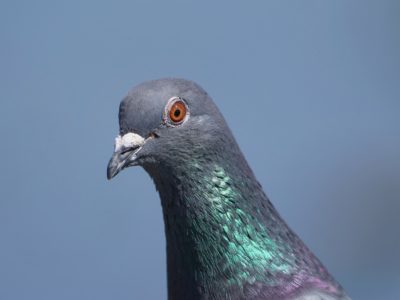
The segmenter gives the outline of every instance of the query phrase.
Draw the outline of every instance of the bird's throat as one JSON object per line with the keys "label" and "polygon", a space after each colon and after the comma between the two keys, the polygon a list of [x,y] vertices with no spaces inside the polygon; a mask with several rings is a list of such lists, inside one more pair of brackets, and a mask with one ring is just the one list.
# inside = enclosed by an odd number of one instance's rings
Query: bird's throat
{"label": "bird's throat", "polygon": [[[162,201],[167,244],[168,282],[170,298],[196,298],[201,295],[219,291],[221,295],[240,292],[246,284],[269,281],[272,285],[276,284],[275,279],[290,275],[293,264],[290,247],[279,238],[279,234],[291,234],[290,230],[277,233],[271,228],[287,228],[266,197],[248,166],[222,166],[216,163],[206,164],[191,162],[188,166],[170,174],[167,179],[157,170],[146,169],[154,179]],[[182,286],[188,287],[186,291],[182,291]]]}

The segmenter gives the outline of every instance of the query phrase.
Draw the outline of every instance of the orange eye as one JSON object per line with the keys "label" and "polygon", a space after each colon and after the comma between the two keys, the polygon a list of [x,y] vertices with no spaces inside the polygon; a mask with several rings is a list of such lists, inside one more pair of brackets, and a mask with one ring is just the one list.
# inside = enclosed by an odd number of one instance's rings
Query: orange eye
{"label": "orange eye", "polygon": [[177,100],[177,101],[173,103],[170,107],[169,112],[169,116],[170,120],[174,123],[178,123],[182,122],[185,118],[187,113],[187,109],[185,103],[181,100]]}

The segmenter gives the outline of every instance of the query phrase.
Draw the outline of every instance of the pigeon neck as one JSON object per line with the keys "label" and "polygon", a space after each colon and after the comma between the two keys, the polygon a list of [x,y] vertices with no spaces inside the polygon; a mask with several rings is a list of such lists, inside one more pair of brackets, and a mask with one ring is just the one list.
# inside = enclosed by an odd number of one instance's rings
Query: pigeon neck
{"label": "pigeon neck", "polygon": [[240,155],[232,160],[232,164],[226,163],[226,156],[206,161],[199,159],[180,163],[177,167],[163,170],[146,168],[154,180],[162,201],[167,245],[168,279],[169,294],[171,299],[195,299],[200,295],[207,295],[211,298],[226,298],[227,294],[242,293],[245,286],[258,282],[266,282],[272,286],[283,284],[288,276],[294,272],[295,261],[290,240],[298,239],[281,219],[265,195],[243,157]]}

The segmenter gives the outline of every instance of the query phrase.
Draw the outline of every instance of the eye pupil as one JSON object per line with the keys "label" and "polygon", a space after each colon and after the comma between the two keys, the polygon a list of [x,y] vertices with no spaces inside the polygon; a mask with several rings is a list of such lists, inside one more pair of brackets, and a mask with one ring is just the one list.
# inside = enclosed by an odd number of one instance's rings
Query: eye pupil
{"label": "eye pupil", "polygon": [[176,117],[180,117],[179,116],[181,112],[178,107],[174,112],[174,116]]}

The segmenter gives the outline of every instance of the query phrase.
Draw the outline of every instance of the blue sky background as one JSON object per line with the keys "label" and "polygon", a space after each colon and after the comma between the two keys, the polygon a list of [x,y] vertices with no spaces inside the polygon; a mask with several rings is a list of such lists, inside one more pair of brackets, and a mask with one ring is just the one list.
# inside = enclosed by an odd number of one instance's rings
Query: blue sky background
{"label": "blue sky background", "polygon": [[354,299],[400,299],[400,23],[400,1],[309,1],[197,1],[0,1],[0,132],[2,141],[0,151],[0,300],[46,299],[166,299],[165,245],[160,202],[149,176],[140,168],[129,169],[110,182],[106,181],[106,166],[112,152],[114,138],[118,132],[117,113],[119,102],[132,86],[145,80],[168,76],[176,76],[195,80],[209,92],[225,116],[259,180],[275,205],[288,222],[319,257]]}

